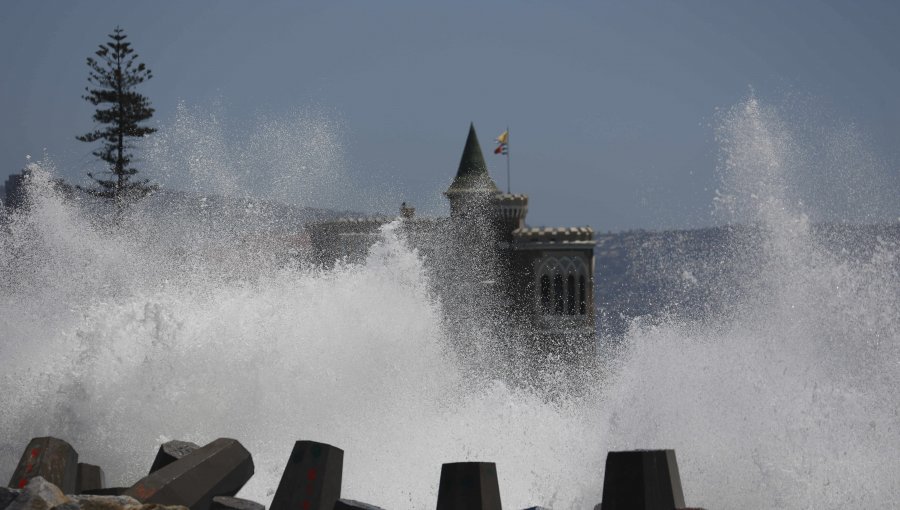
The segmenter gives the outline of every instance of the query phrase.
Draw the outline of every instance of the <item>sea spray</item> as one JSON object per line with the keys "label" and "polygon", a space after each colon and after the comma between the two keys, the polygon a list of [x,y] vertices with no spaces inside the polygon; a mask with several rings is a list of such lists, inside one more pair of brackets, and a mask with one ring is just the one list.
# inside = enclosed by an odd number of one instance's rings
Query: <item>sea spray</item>
{"label": "sea spray", "polygon": [[[448,344],[439,298],[433,294],[422,260],[389,225],[361,264],[339,263],[329,270],[304,262],[304,254],[287,261],[265,256],[242,240],[249,220],[231,219],[223,226],[206,225],[185,211],[142,205],[109,221],[98,220],[95,206],[66,199],[53,189],[45,169],[34,166],[29,207],[12,215],[3,244],[3,325],[2,456],[13,460],[30,437],[48,434],[64,437],[75,445],[84,459],[104,466],[112,485],[129,484],[144,474],[159,442],[175,438],[204,443],[222,435],[237,438],[254,454],[258,472],[240,495],[268,503],[294,440],[304,438],[332,443],[346,450],[344,494],[392,508],[425,508],[434,505],[441,462],[479,460],[498,462],[504,501],[515,506],[543,503],[563,508],[588,506],[599,501],[603,450],[596,438],[598,406],[559,396],[551,402],[540,393],[510,387],[486,374],[469,374]],[[8,476],[12,464],[0,466],[0,476]]]}
{"label": "sea spray", "polygon": [[[721,187],[717,199],[721,221],[737,224],[722,250],[730,259],[710,315],[691,322],[660,318],[638,321],[621,344],[603,345],[603,376],[585,380],[578,394],[510,386],[488,372],[473,374],[468,369],[488,364],[458,360],[450,344],[441,297],[434,294],[427,265],[394,227],[386,228],[363,262],[326,269],[309,263],[302,242],[277,257],[270,249],[292,226],[259,212],[260,202],[233,189],[221,191],[245,201],[228,215],[214,215],[199,195],[164,203],[143,202],[118,217],[54,191],[46,163],[33,167],[29,206],[5,221],[0,239],[0,368],[0,457],[13,460],[30,437],[51,433],[70,440],[86,460],[103,465],[113,485],[130,483],[145,474],[158,443],[174,438],[204,443],[222,435],[236,437],[254,454],[258,473],[240,495],[269,502],[294,439],[325,441],[345,449],[344,495],[390,508],[428,508],[434,505],[441,462],[475,460],[497,462],[504,505],[514,508],[540,504],[559,509],[589,508],[600,500],[604,455],[612,448],[676,448],[687,502],[711,508],[884,508],[898,506],[900,456],[894,445],[900,419],[894,392],[899,384],[897,247],[891,239],[866,239],[873,248],[859,256],[840,234],[818,235],[812,209],[828,210],[827,204],[815,203],[795,177],[820,163],[783,113],[752,98],[725,112],[719,121]],[[204,145],[193,173],[210,177],[224,171],[216,187],[246,182],[247,171],[219,152],[229,144]],[[840,145],[831,138],[831,159],[847,162]],[[190,142],[183,146],[154,149],[190,156]],[[10,476],[12,461],[0,465],[0,478]],[[180,137],[160,138],[176,145]]]}
{"label": "sea spray", "polygon": [[726,312],[702,324],[664,324],[637,328],[628,335],[626,353],[615,362],[618,369],[604,393],[604,404],[610,414],[609,427],[600,434],[610,448],[676,448],[687,502],[711,508],[888,508],[900,505],[900,457],[894,438],[900,426],[900,411],[894,394],[900,383],[898,245],[887,239],[877,242],[867,255],[854,257],[840,229],[813,228],[791,181],[815,159],[794,136],[796,128],[776,109],[751,98],[723,114],[717,136],[722,149],[719,203],[723,220],[743,223],[750,228],[736,229],[731,248],[739,261],[736,287],[719,294],[731,301]]}

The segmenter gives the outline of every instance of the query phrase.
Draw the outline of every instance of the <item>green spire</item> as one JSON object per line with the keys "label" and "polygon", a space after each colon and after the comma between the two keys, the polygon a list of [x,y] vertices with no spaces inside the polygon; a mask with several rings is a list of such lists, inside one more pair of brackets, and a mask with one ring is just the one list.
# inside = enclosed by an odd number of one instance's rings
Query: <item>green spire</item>
{"label": "green spire", "polygon": [[489,175],[480,145],[473,124],[470,123],[470,127],[468,135],[455,179],[446,192],[447,195],[470,192],[499,192],[498,188]]}

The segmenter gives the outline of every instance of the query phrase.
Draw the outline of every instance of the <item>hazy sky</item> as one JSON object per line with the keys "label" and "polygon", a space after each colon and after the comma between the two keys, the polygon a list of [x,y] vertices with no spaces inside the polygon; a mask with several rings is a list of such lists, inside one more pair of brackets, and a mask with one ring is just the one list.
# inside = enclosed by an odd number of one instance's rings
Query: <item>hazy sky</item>
{"label": "hazy sky", "polygon": [[[597,230],[696,226],[710,223],[709,207],[716,185],[715,109],[728,108],[747,97],[751,86],[759,100],[775,104],[800,103],[821,113],[813,116],[838,126],[852,126],[865,142],[878,166],[895,175],[900,157],[900,2],[800,0],[745,1],[437,2],[324,1],[99,2],[6,0],[0,5],[0,161],[4,174],[19,171],[27,153],[39,158],[45,148],[63,177],[79,183],[94,165],[90,146],[73,138],[91,129],[91,106],[80,98],[88,76],[85,59],[118,23],[155,76],[141,87],[157,111],[153,121],[160,126],[146,174],[169,186],[196,186],[203,176],[284,200],[367,211],[394,212],[400,200],[410,201],[426,213],[445,213],[441,195],[455,172],[470,121],[474,121],[494,179],[505,189],[505,159],[489,153],[493,139],[509,124],[513,191],[531,195],[530,225],[593,225]],[[185,160],[206,169],[181,172]]]}

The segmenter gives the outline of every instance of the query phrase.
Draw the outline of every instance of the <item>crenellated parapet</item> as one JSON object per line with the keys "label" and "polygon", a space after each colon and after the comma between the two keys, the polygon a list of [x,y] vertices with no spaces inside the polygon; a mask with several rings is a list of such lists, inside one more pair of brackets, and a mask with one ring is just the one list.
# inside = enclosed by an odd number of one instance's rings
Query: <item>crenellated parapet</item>
{"label": "crenellated parapet", "polygon": [[[474,127],[470,125],[463,153],[453,181],[444,193],[450,204],[450,217],[427,218],[416,216],[414,208],[405,201],[400,208],[398,232],[407,245],[416,249],[431,272],[437,293],[442,297],[448,315],[460,331],[481,318],[503,317],[503,334],[511,343],[542,356],[551,353],[570,360],[589,354],[595,346],[594,297],[594,230],[590,227],[526,227],[529,195],[500,192],[489,173]],[[306,225],[306,229],[318,259],[324,263],[337,260],[360,260],[379,238],[381,226],[399,218],[377,216],[345,218]],[[461,345],[469,340],[460,337]]]}
{"label": "crenellated parapet", "polygon": [[528,210],[528,195],[524,194],[513,194],[503,193],[496,196],[494,200],[496,213],[499,219],[506,224],[511,224],[513,229],[517,229],[523,227]]}
{"label": "crenellated parapet", "polygon": [[368,248],[377,238],[381,227],[397,219],[396,217],[380,216],[367,216],[363,217],[348,217],[308,223],[305,228],[315,250],[316,256],[320,261],[331,261],[339,259],[345,256],[350,256],[352,260],[357,260],[364,256]]}
{"label": "crenellated parapet", "polygon": [[517,243],[541,243],[590,245],[594,245],[594,230],[590,227],[522,227],[513,231],[513,237]]}

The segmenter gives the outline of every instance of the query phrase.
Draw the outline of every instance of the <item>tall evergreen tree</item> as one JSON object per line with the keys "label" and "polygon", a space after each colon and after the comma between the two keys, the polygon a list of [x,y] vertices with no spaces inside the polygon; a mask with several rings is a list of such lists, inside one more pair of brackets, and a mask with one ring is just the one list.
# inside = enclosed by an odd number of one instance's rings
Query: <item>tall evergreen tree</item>
{"label": "tall evergreen tree", "polygon": [[134,90],[138,85],[152,77],[152,72],[142,63],[137,62],[138,57],[121,28],[116,27],[108,42],[100,45],[94,57],[88,57],[87,61],[90,71],[84,99],[98,107],[93,115],[93,120],[102,127],[76,138],[85,142],[103,141],[101,147],[91,153],[108,164],[109,169],[102,178],[90,172],[86,174],[95,182],[96,186],[85,190],[95,195],[112,199],[121,207],[127,199],[142,197],[156,189],[147,179],[137,180],[132,177],[139,171],[133,167],[132,144],[130,140],[145,137],[157,129],[140,124],[152,117],[154,111],[147,97]]}

